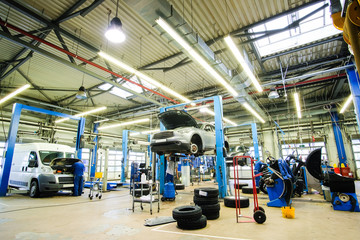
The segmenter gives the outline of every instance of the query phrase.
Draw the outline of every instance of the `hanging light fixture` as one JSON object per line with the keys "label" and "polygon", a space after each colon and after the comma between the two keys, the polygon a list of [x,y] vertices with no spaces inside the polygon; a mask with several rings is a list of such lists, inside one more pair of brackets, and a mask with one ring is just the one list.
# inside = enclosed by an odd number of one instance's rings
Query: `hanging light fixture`
{"label": "hanging light fixture", "polygon": [[121,43],[121,42],[125,41],[126,37],[122,29],[122,23],[120,19],[118,17],[118,6],[119,0],[117,0],[116,15],[110,22],[110,24],[105,34],[105,36],[110,42],[117,43]]}
{"label": "hanging light fixture", "polygon": [[274,99],[279,98],[279,95],[276,89],[277,88],[270,88],[270,92],[268,96],[270,99]]}
{"label": "hanging light fixture", "polygon": [[86,90],[84,86],[81,86],[78,91],[76,95],[76,98],[79,99],[83,100],[87,99],[87,97]]}

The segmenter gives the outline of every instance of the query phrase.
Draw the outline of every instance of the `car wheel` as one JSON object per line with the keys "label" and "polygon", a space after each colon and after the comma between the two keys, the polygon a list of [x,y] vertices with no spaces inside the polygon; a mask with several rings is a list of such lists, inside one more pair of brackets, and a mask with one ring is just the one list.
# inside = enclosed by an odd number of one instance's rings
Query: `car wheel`
{"label": "car wheel", "polygon": [[31,182],[29,194],[30,197],[35,198],[39,196],[40,194],[39,188],[38,184],[36,180],[34,180]]}
{"label": "car wheel", "polygon": [[193,155],[198,154],[199,150],[198,145],[194,143],[191,143],[190,147],[190,151]]}

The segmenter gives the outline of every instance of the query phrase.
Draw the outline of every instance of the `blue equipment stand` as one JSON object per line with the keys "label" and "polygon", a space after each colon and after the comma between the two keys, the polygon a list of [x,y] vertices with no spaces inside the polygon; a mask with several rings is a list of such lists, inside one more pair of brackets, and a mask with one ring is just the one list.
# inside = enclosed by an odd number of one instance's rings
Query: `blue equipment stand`
{"label": "blue equipment stand", "polygon": [[13,108],[12,115],[8,134],[8,138],[5,147],[5,159],[0,177],[0,196],[2,197],[6,196],[13,157],[20,118],[22,110],[30,111],[45,114],[51,115],[59,117],[66,118],[79,121],[78,126],[76,141],[76,148],[77,158],[81,159],[82,154],[81,143],[81,138],[84,133],[85,122],[85,118],[77,117],[70,115],[53,111],[43,109],[25,105],[17,103],[14,103]]}

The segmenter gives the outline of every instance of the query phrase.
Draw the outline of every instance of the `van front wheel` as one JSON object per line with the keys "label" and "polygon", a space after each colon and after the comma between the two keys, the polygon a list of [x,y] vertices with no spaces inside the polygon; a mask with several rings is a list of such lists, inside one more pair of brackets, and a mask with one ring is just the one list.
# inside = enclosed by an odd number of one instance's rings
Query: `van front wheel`
{"label": "van front wheel", "polygon": [[35,198],[39,196],[40,195],[39,188],[38,184],[36,180],[33,180],[31,183],[29,195],[31,196],[29,197]]}

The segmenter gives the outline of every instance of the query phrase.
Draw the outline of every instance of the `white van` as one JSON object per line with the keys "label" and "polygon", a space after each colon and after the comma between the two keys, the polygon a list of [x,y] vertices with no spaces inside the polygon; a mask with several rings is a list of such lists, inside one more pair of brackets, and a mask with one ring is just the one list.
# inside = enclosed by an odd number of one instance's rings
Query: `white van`
{"label": "white van", "polygon": [[[44,192],[54,193],[64,189],[72,190],[74,186],[73,182],[74,180],[72,172],[72,164],[76,161],[82,161],[73,157],[75,157],[74,151],[71,147],[64,145],[45,143],[27,143],[25,144],[15,144],[15,148],[12,163],[9,181],[9,186],[19,189],[25,189],[29,191],[30,197],[37,197]],[[58,159],[51,164],[52,160],[58,158]]]}

